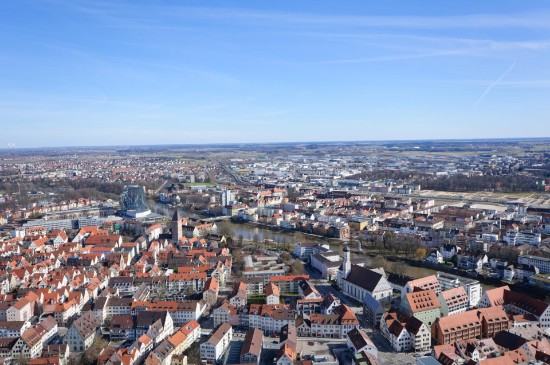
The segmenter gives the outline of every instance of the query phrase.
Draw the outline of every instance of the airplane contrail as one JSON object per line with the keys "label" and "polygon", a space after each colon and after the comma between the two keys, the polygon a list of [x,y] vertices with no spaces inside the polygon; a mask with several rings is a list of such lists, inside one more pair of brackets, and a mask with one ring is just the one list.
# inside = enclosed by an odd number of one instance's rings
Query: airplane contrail
{"label": "airplane contrail", "polygon": [[510,67],[502,74],[501,73],[500,77],[488,86],[480,97],[475,104],[476,108],[486,96],[492,89],[492,88],[496,86],[513,70],[517,63],[517,61],[514,61]]}

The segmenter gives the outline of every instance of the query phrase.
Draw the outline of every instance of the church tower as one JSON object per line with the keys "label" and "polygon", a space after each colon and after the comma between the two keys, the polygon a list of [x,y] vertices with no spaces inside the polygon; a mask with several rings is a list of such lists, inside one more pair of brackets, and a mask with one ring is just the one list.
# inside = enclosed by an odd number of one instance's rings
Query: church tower
{"label": "church tower", "polygon": [[348,246],[346,245],[343,250],[343,276],[344,278],[348,278],[347,277],[351,271],[351,263],[350,250]]}
{"label": "church tower", "polygon": [[176,209],[172,218],[172,241],[175,242],[179,242],[183,236],[182,231],[182,220],[178,210]]}
{"label": "church tower", "polygon": [[346,245],[343,250],[343,262],[337,274],[337,284],[340,290],[344,292],[344,283],[351,271],[351,260],[349,247]]}

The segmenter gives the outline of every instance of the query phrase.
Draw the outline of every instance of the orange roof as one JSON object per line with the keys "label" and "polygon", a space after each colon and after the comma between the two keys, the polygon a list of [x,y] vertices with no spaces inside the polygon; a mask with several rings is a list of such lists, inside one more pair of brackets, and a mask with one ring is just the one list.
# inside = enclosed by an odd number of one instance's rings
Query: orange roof
{"label": "orange roof", "polygon": [[450,289],[445,291],[441,292],[441,295],[444,300],[447,304],[455,304],[463,302],[468,303],[469,301],[468,297],[464,288],[464,287],[460,286],[459,287]]}
{"label": "orange roof", "polygon": [[180,331],[186,335],[188,335],[194,331],[195,329],[200,328],[200,324],[195,320],[191,320],[182,326],[179,331]]}
{"label": "orange roof", "polygon": [[140,342],[144,344],[144,345],[148,345],[152,340],[147,334],[143,334],[138,340]]}
{"label": "orange roof", "polygon": [[333,309],[336,310],[334,311],[339,313],[341,322],[343,324],[347,324],[354,323],[359,324],[357,317],[351,309],[351,308],[344,304],[343,304]]}
{"label": "orange roof", "polygon": [[20,299],[15,303],[13,304],[13,308],[14,307],[19,310],[20,310],[24,307],[30,303],[30,301],[26,298],[25,297]]}
{"label": "orange roof", "polygon": [[177,272],[180,273],[200,272],[206,272],[211,269],[211,266],[209,265],[200,265],[196,266],[188,266],[178,267]]}
{"label": "orange roof", "polygon": [[40,358],[30,359],[28,363],[30,365],[57,365],[61,364],[61,361],[59,357],[51,357],[45,358],[47,357],[42,357]]}
{"label": "orange roof", "polygon": [[272,295],[279,296],[280,296],[280,292],[278,287],[274,284],[273,283],[269,283],[265,288],[265,292],[266,296]]}
{"label": "orange roof", "polygon": [[309,280],[309,275],[288,275],[284,276],[282,275],[280,276],[274,276],[270,278],[270,282],[281,282],[290,281],[305,280]]}
{"label": "orange roof", "polygon": [[484,319],[490,322],[497,321],[497,322],[508,321],[508,317],[506,313],[500,305],[496,307],[482,308],[477,310],[482,314],[482,315]]}
{"label": "orange roof", "polygon": [[171,274],[169,277],[169,281],[183,281],[194,280],[199,279],[206,280],[206,273],[202,272],[204,273],[193,273]]}
{"label": "orange roof", "polygon": [[451,316],[442,317],[437,320],[437,322],[443,333],[449,332],[453,332],[459,329],[474,326],[481,326],[481,320],[478,316],[475,310],[465,312],[461,313]]}
{"label": "orange roof", "polygon": [[187,337],[185,334],[179,331],[177,331],[172,335],[167,338],[167,341],[173,345],[175,347],[176,347],[182,343]]}
{"label": "orange roof", "polygon": [[211,277],[211,278],[207,280],[204,287],[204,291],[209,291],[218,292],[218,290],[219,286],[218,281],[215,277]]}
{"label": "orange roof", "polygon": [[293,362],[296,358],[296,354],[292,347],[285,343],[279,350],[277,358],[279,360],[281,357],[286,356],[292,360]]}
{"label": "orange roof", "polygon": [[495,306],[502,305],[504,302],[504,292],[505,290],[509,290],[511,289],[507,286],[502,286],[502,287],[491,289],[486,291],[485,293],[487,296],[490,302],[491,306]]}
{"label": "orange roof", "polygon": [[131,307],[133,309],[137,307],[145,307],[152,311],[176,311],[178,308],[178,303],[175,301],[161,301],[155,302],[139,301],[136,301],[132,302]]}
{"label": "orange roof", "polygon": [[408,282],[409,286],[414,289],[415,288],[419,288],[425,290],[432,289],[436,290],[440,288],[440,284],[435,275],[431,275],[426,277],[415,279]]}
{"label": "orange roof", "polygon": [[409,304],[412,313],[416,313],[434,309],[440,309],[441,305],[436,294],[434,290],[424,290],[426,291],[421,291],[410,293],[406,295],[406,299]]}

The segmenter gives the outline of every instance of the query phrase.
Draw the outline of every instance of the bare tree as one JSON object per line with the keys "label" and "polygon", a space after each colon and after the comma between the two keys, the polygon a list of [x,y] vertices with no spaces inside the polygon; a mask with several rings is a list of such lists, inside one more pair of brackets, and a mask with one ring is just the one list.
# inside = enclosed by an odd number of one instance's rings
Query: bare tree
{"label": "bare tree", "polygon": [[384,270],[388,270],[389,267],[388,262],[383,256],[377,255],[372,261],[372,266],[375,268],[383,268]]}
{"label": "bare tree", "polygon": [[291,274],[296,275],[300,275],[304,274],[304,267],[303,263],[299,260],[295,260],[292,264],[290,270]]}
{"label": "bare tree", "polygon": [[405,276],[406,274],[406,265],[405,265],[401,262],[393,262],[390,266],[389,271],[394,273],[400,276]]}

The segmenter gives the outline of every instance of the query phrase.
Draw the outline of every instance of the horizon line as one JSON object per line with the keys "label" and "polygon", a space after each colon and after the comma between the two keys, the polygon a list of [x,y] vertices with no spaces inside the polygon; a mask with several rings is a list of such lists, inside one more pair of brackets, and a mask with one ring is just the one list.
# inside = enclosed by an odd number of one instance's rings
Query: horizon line
{"label": "horizon line", "polygon": [[212,146],[270,145],[288,145],[311,144],[370,144],[393,143],[412,143],[417,142],[421,143],[432,142],[469,142],[492,141],[505,141],[509,142],[518,141],[550,141],[550,135],[543,137],[508,137],[476,138],[447,138],[425,139],[406,139],[384,140],[366,140],[318,141],[297,141],[275,142],[220,142],[198,143],[191,143],[179,144],[175,143],[157,144],[138,144],[116,145],[82,145],[60,146],[17,147],[13,148],[0,147],[0,152],[11,151],[36,150],[76,149],[90,149],[124,148],[162,147],[181,147]]}

